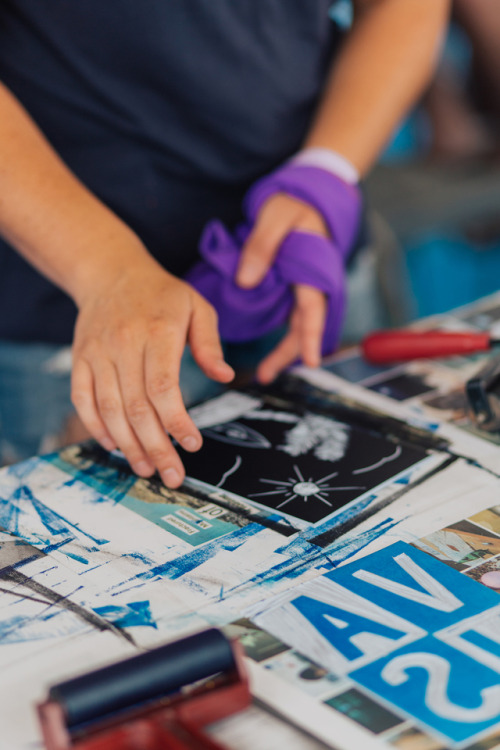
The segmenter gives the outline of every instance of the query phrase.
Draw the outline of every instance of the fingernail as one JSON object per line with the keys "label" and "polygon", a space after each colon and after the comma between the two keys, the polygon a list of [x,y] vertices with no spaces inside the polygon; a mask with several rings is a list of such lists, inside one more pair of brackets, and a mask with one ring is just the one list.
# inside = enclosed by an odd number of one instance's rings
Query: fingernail
{"label": "fingernail", "polygon": [[116,445],[112,439],[108,438],[102,438],[100,442],[102,447],[106,450],[110,452],[116,449]]}
{"label": "fingernail", "polygon": [[140,461],[132,466],[135,473],[141,476],[148,476],[152,474],[154,470],[154,467],[146,461]]}
{"label": "fingernail", "polygon": [[250,287],[256,285],[260,279],[261,270],[260,266],[252,263],[251,264],[247,264],[238,272],[237,277],[237,283],[242,286],[246,287]]}
{"label": "fingernail", "polygon": [[192,436],[188,436],[181,440],[181,444],[184,449],[188,451],[196,451],[200,445],[200,441],[196,437]]}
{"label": "fingernail", "polygon": [[234,369],[226,362],[222,359],[218,360],[215,363],[218,368],[226,370],[228,373],[232,373],[234,376]]}
{"label": "fingernail", "polygon": [[181,482],[181,479],[179,474],[175,469],[172,468],[165,470],[161,473],[162,479],[165,485],[170,488],[174,488],[178,487]]}
{"label": "fingernail", "polygon": [[274,380],[276,376],[274,373],[269,372],[265,372],[263,373],[257,373],[257,380],[260,384],[265,385],[269,384],[270,383]]}

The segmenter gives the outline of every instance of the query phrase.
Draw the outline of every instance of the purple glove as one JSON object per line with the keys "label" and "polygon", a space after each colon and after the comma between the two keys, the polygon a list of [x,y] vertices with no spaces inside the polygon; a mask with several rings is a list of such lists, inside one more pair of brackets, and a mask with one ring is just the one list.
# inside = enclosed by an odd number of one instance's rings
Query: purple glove
{"label": "purple glove", "polygon": [[[323,356],[334,350],[339,340],[345,304],[345,281],[344,264],[357,232],[361,206],[360,190],[355,186],[347,184],[331,173],[316,167],[287,165],[257,182],[246,195],[243,206],[248,221],[231,236],[219,221],[210,222],[204,230],[200,244],[201,261],[192,268],[186,278],[217,310],[219,317],[219,329],[222,340],[233,342],[240,342],[258,338],[286,322],[294,306],[293,285],[306,284],[323,291],[329,300],[322,346]],[[260,208],[269,197],[280,192],[285,192],[311,205],[321,213],[331,234],[330,239],[311,233],[296,231],[289,234],[282,243],[272,266],[260,284],[252,289],[243,289],[234,282],[242,247],[258,215]]]}

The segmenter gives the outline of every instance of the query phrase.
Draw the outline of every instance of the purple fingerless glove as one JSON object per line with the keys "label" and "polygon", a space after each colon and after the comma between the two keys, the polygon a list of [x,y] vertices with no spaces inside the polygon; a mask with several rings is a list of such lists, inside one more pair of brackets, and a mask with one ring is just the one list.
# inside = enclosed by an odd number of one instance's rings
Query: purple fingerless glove
{"label": "purple fingerless glove", "polygon": [[[288,164],[254,184],[245,197],[243,206],[247,221],[231,236],[220,222],[212,221],[206,227],[200,240],[200,253],[203,259],[191,269],[186,278],[217,310],[219,317],[219,331],[222,339],[229,342],[242,342],[257,338],[284,324],[292,311],[294,303],[293,285],[298,284],[310,285],[325,293],[328,303],[322,346],[323,355],[331,352],[338,346],[345,307],[345,263],[357,233],[361,209],[361,195],[357,186],[348,184],[328,171],[316,167]],[[282,243],[272,266],[260,284],[252,289],[242,289],[234,281],[242,247],[265,201],[273,195],[280,192],[288,194],[309,204],[323,216],[331,236],[327,238],[316,234],[299,231],[292,231]]]}

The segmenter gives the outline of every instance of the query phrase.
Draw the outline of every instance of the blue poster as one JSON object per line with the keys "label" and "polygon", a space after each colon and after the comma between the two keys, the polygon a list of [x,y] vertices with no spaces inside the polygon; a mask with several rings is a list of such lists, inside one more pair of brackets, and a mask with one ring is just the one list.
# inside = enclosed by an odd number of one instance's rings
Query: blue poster
{"label": "blue poster", "polygon": [[[290,602],[299,617],[323,639],[343,667],[343,672],[387,707],[396,707],[402,715],[412,718],[452,744],[464,745],[500,724],[500,600],[497,594],[412,546],[400,542],[322,577],[322,589],[315,583],[303,587],[301,594]],[[327,592],[330,585],[333,596],[316,592]]]}

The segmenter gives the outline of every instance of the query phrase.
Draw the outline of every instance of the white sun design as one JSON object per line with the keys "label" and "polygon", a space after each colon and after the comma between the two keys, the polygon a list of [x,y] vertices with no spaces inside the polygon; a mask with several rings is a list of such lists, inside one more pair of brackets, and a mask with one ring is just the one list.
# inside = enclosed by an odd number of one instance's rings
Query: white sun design
{"label": "white sun design", "polygon": [[338,475],[338,472],[334,472],[314,481],[311,476],[307,481],[300,471],[297,465],[292,466],[297,477],[291,477],[286,481],[275,480],[262,478],[259,481],[270,484],[277,485],[277,489],[259,493],[253,493],[248,497],[259,497],[282,494],[286,498],[276,507],[281,508],[294,499],[301,498],[306,502],[311,497],[320,501],[331,507],[333,506],[325,496],[330,492],[344,490],[362,490],[366,488],[355,486],[346,487],[330,486],[324,484],[329,480]]}

